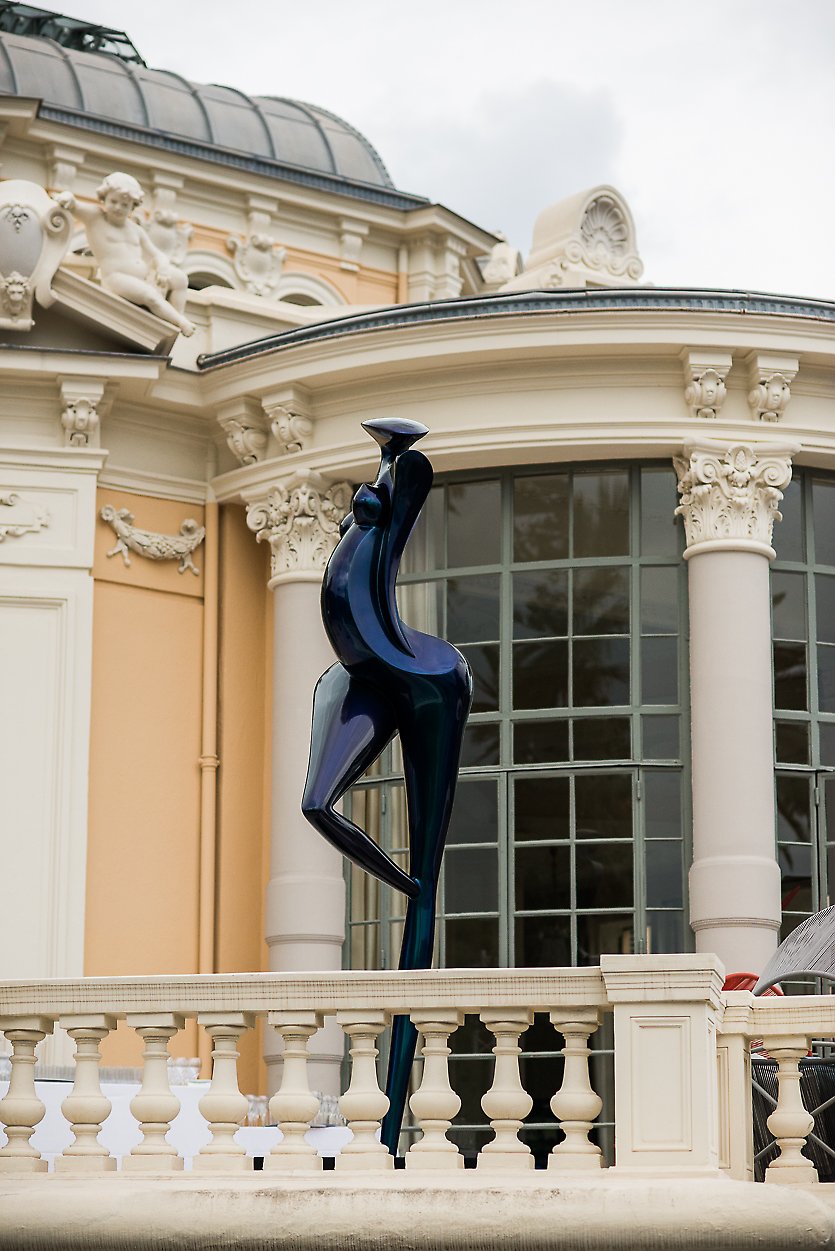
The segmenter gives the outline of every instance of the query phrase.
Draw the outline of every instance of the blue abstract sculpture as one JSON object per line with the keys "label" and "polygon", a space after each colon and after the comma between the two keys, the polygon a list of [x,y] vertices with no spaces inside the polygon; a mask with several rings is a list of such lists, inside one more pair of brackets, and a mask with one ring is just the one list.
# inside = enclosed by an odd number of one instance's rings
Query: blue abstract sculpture
{"label": "blue abstract sculpture", "polygon": [[[362,425],[381,446],[381,464],[375,483],[361,485],[340,528],[341,537],[325,570],[321,598],[324,627],[338,660],[317,682],[314,694],[310,757],[302,808],[304,815],[327,840],[362,868],[408,897],[399,969],[423,969],[431,966],[434,938],[436,897],[442,856],[453,805],[463,733],[472,700],[472,676],[466,660],[449,642],[407,627],[399,618],[394,587],[402,553],[431,487],[433,474],[429,460],[410,446],[429,431],[414,420],[369,420]],[[407,874],[362,830],[334,807],[386,747],[396,732],[400,735],[408,811],[410,864]],[[395,1154],[417,1040],[416,1030],[407,1016],[396,1016],[392,1032],[386,1091],[391,1105],[383,1125],[382,1141]]]}

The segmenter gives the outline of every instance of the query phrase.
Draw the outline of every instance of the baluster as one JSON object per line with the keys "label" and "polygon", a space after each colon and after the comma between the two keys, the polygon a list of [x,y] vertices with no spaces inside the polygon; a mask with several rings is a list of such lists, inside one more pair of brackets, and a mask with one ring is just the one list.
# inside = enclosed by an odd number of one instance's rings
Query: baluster
{"label": "baluster", "polygon": [[521,1084],[518,1058],[521,1052],[518,1043],[519,1037],[532,1023],[533,1013],[523,1008],[485,1011],[480,1017],[497,1039],[493,1051],[495,1062],[493,1084],[481,1101],[482,1109],[490,1119],[495,1138],[483,1147],[479,1155],[477,1167],[495,1169],[528,1169],[534,1167],[534,1159],[529,1147],[518,1139],[518,1131],[533,1105],[533,1101]]}
{"label": "baluster", "polygon": [[389,1023],[389,1015],[382,1011],[367,1010],[337,1012],[336,1020],[350,1038],[351,1076],[349,1087],[339,1100],[340,1110],[353,1134],[353,1139],[345,1145],[335,1160],[336,1170],[363,1170],[393,1167],[393,1158],[384,1145],[377,1139],[380,1123],[389,1107],[389,1099],[379,1088],[375,1062],[378,1054],[376,1038]]}
{"label": "baluster", "polygon": [[319,1108],[319,1098],[310,1091],[308,1079],[308,1041],[323,1025],[323,1018],[316,1012],[270,1012],[267,1019],[283,1039],[283,1064],[281,1086],[269,1103],[270,1119],[279,1125],[284,1138],[265,1159],[265,1168],[289,1171],[317,1171],[322,1169],[322,1161],[316,1150],[305,1141],[305,1135]]}
{"label": "baluster", "polygon": [[145,1045],[143,1056],[144,1063],[141,1089],[130,1103],[131,1112],[140,1123],[143,1139],[122,1162],[123,1171],[167,1171],[183,1168],[183,1161],[174,1148],[166,1139],[171,1123],[180,1110],[180,1100],[170,1089],[168,1070],[168,1042],[184,1025],[184,1017],[175,1014],[161,1013],[157,1014],[128,1014],[126,1018],[128,1025],[137,1031]]}
{"label": "baluster", "polygon": [[463,1167],[463,1157],[456,1146],[446,1136],[452,1120],[461,1108],[461,1099],[452,1089],[449,1081],[448,1038],[463,1022],[463,1014],[457,1011],[436,1009],[410,1013],[412,1021],[421,1034],[424,1065],[420,1088],[409,1098],[410,1107],[424,1135],[411,1146],[405,1157],[406,1168],[435,1169],[454,1169]]}
{"label": "baluster", "polygon": [[0,1102],[0,1121],[4,1124],[8,1141],[0,1150],[0,1171],[46,1172],[48,1166],[29,1141],[36,1126],[45,1116],[45,1106],[36,1093],[34,1079],[35,1047],[53,1028],[52,1020],[42,1017],[0,1017],[0,1029],[12,1045],[11,1072],[8,1092]]}
{"label": "baluster", "polygon": [[590,1080],[588,1039],[600,1024],[599,1012],[593,1008],[577,1008],[550,1012],[551,1023],[564,1037],[564,1068],[561,1088],[550,1100],[551,1109],[560,1122],[565,1138],[551,1150],[548,1162],[549,1169],[560,1170],[600,1169],[603,1162],[601,1149],[590,1141],[589,1136],[594,1121],[602,1109],[602,1100],[593,1090]]}
{"label": "baluster", "polygon": [[213,1140],[194,1157],[192,1168],[199,1171],[240,1171],[251,1168],[251,1162],[242,1146],[234,1141],[234,1135],[245,1119],[248,1108],[248,1099],[239,1090],[237,1072],[238,1051],[237,1046],[240,1035],[254,1024],[254,1014],[246,1012],[199,1014],[198,1020],[212,1040],[212,1073],[210,1089],[199,1101],[199,1110],[209,1123]]}
{"label": "baluster", "polygon": [[814,1126],[813,1116],[804,1108],[801,1097],[799,1061],[807,1055],[808,1043],[807,1037],[798,1035],[764,1038],[764,1047],[778,1063],[778,1091],[777,1106],[765,1123],[776,1139],[781,1154],[766,1168],[765,1181],[775,1183],[813,1183],[819,1180],[815,1167],[801,1152],[807,1136]]}
{"label": "baluster", "polygon": [[101,1171],[116,1170],[116,1161],[98,1141],[98,1135],[111,1110],[111,1102],[101,1091],[99,1072],[101,1042],[116,1025],[114,1016],[100,1014],[68,1016],[60,1019],[60,1024],[74,1041],[76,1046],[74,1082],[72,1092],[62,1102],[62,1110],[76,1139],[55,1161],[55,1171]]}

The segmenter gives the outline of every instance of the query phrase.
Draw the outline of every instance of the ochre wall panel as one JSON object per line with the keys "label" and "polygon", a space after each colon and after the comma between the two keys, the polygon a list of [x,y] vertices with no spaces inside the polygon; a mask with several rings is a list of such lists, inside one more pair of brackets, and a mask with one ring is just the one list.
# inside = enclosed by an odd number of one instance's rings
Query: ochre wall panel
{"label": "ochre wall panel", "polygon": [[[202,692],[202,577],[176,573],[176,562],[154,563],[134,554],[127,569],[118,556],[108,560],[97,550],[95,599],[85,962],[86,975],[195,972],[197,957],[200,776],[199,766]],[[192,506],[134,496],[136,520],[146,528],[176,532],[169,522],[200,512]],[[107,1064],[137,1064],[140,1050],[137,1039],[123,1027],[103,1052]],[[194,1025],[172,1043],[172,1054],[196,1054]],[[151,589],[146,583],[158,580],[166,589]]]}
{"label": "ochre wall panel", "polygon": [[[231,504],[220,509],[220,559],[219,769],[216,934],[216,967],[219,972],[259,971],[267,968],[263,924],[264,885],[263,876],[264,849],[268,839],[264,781],[265,751],[265,704],[269,687],[266,669],[268,647],[267,628],[269,546],[256,544],[241,508]],[[260,1030],[241,1039],[240,1084],[242,1089],[252,1093],[265,1088],[260,1078]]]}

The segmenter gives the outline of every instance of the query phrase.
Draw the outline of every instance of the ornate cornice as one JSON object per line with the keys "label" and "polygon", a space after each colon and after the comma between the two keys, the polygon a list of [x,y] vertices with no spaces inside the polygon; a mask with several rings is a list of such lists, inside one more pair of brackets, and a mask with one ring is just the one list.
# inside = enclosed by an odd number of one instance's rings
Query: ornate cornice
{"label": "ornate cornice", "polygon": [[271,549],[271,587],[282,581],[320,580],[328,560],[339,538],[339,526],[350,505],[353,489],[348,482],[329,483],[317,473],[308,471],[295,474],[284,483],[276,484],[264,498],[250,501],[247,506],[247,523],[259,541],[269,542]]}
{"label": "ornate cornice", "polygon": [[785,488],[791,480],[791,458],[797,447],[762,445],[758,447],[704,442],[685,446],[683,458],[674,457],[681,503],[675,511],[684,521],[687,545],[686,558],[705,550],[753,550],[773,558],[771,543],[774,520],[782,518],[778,508]]}

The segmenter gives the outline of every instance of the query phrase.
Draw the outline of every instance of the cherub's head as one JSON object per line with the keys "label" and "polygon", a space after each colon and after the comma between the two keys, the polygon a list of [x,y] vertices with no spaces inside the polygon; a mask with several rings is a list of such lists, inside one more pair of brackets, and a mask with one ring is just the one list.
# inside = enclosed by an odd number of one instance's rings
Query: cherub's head
{"label": "cherub's head", "polygon": [[129,215],[144,200],[144,193],[137,180],[130,175],[122,172],[114,172],[106,177],[97,189],[96,194],[106,216],[113,216],[123,222]]}

